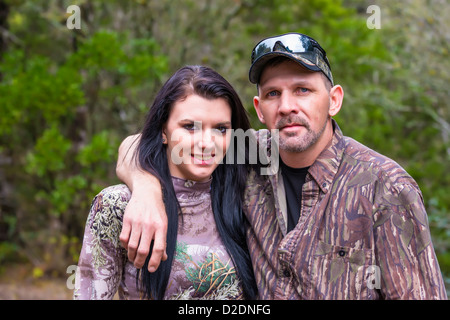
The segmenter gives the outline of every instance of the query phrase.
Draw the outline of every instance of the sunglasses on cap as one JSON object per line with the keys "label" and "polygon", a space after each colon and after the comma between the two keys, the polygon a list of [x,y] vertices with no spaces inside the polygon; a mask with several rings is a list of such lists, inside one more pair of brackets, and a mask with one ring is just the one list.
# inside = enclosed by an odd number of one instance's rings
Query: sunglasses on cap
{"label": "sunglasses on cap", "polygon": [[266,63],[273,58],[279,56],[284,56],[300,64],[306,68],[313,71],[319,71],[323,72],[333,86],[333,79],[329,62],[326,56],[325,50],[321,47],[317,41],[310,37],[299,33],[291,33],[272,37],[260,41],[254,48],[252,52],[252,65],[249,72],[249,78],[252,83],[258,83],[262,71]]}

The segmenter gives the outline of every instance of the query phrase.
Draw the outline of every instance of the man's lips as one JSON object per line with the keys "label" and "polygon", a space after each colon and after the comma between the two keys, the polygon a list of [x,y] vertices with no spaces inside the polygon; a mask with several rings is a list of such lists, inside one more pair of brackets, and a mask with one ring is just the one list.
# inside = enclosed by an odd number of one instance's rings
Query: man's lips
{"label": "man's lips", "polygon": [[288,124],[281,127],[280,130],[285,130],[283,129],[292,130],[297,129],[301,127],[303,127],[303,125],[295,123],[290,123],[292,124]]}

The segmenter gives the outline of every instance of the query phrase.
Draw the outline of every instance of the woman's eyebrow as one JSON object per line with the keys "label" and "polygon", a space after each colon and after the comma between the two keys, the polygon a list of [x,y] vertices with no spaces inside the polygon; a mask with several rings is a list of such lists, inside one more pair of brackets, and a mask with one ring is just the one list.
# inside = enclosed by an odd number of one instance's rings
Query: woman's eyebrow
{"label": "woman's eyebrow", "polygon": [[[186,122],[193,123],[197,123],[201,124],[203,122],[201,121],[194,120],[188,119],[183,119],[178,121],[181,123]],[[219,122],[215,124],[216,126],[223,125],[230,125],[231,127],[231,121],[222,121],[224,122]]]}
{"label": "woman's eyebrow", "polygon": [[220,122],[216,124],[217,126],[222,125],[229,125],[230,126],[231,125],[231,121],[226,121],[224,122]]}

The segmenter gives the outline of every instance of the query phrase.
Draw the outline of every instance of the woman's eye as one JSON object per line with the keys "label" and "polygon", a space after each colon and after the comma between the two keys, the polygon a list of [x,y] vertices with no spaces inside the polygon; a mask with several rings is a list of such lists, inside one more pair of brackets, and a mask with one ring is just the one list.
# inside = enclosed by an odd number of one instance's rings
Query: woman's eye
{"label": "woman's eye", "polygon": [[226,134],[226,130],[230,128],[223,126],[219,126],[221,127],[216,128],[217,131],[222,134]]}
{"label": "woman's eye", "polygon": [[182,126],[184,127],[183,128],[189,131],[193,131],[197,129],[198,128],[194,125],[196,124],[186,124]]}

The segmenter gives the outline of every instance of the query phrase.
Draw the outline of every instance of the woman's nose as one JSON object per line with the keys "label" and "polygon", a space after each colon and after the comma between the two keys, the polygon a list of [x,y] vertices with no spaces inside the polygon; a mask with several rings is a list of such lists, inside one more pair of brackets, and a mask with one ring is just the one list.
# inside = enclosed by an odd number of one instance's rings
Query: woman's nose
{"label": "woman's nose", "polygon": [[207,150],[205,151],[212,150],[213,150],[215,145],[211,130],[207,129],[206,130],[202,130],[201,135],[201,137],[199,137],[198,144],[198,146],[203,150]]}

